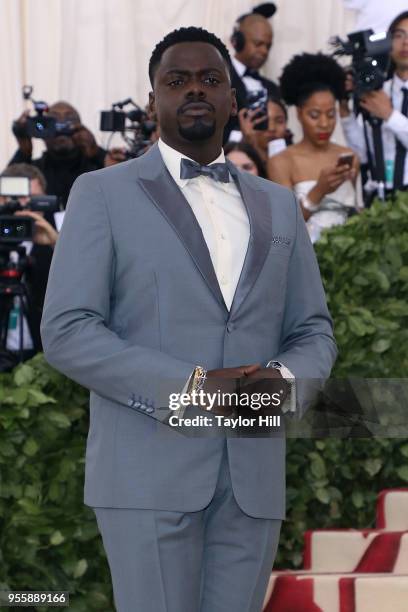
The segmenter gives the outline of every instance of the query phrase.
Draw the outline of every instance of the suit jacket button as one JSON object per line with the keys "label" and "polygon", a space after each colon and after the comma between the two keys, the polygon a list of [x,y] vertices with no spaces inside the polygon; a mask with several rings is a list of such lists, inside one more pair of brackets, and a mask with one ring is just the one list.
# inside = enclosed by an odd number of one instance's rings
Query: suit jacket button
{"label": "suit jacket button", "polygon": [[133,405],[133,407],[138,408],[140,408],[141,404],[140,402],[136,401],[135,401]]}
{"label": "suit jacket button", "polygon": [[128,406],[133,407],[135,404],[135,400],[133,398],[129,398],[128,403],[127,401],[128,405]]}
{"label": "suit jacket button", "polygon": [[146,406],[144,404],[140,404],[140,409],[144,411],[146,410]]}
{"label": "suit jacket button", "polygon": [[145,411],[148,413],[150,413],[154,412],[154,408],[152,407],[147,407]]}

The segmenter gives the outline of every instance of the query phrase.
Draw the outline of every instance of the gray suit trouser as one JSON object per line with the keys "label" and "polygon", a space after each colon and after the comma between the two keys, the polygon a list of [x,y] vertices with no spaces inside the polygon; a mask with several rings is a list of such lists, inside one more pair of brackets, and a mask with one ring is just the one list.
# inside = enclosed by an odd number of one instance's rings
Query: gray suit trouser
{"label": "gray suit trouser", "polygon": [[111,508],[94,508],[111,572],[115,604],[118,612],[261,612],[263,602],[278,544],[281,520],[254,518],[247,515],[241,510],[234,498],[228,464],[227,447],[225,443],[215,494],[208,506],[199,511],[186,513],[155,510]]}

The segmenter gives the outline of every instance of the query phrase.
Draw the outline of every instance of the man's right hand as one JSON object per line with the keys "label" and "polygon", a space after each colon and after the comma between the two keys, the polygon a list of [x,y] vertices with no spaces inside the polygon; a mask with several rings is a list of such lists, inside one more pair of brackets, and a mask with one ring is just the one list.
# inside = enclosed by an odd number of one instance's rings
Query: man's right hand
{"label": "man's right hand", "polygon": [[[242,378],[247,377],[261,369],[261,365],[258,363],[229,368],[216,369],[207,371],[206,379],[202,390],[207,394],[219,394],[236,393],[238,388],[238,381]],[[208,413],[226,416],[230,416],[236,405],[214,405],[212,409]]]}
{"label": "man's right hand", "polygon": [[[31,158],[32,154],[32,141],[30,137],[26,134],[21,136],[17,135],[19,131],[23,134],[26,132],[27,120],[29,116],[29,111],[25,110],[20,116],[13,125],[13,132],[16,137],[20,151],[26,156]],[[14,131],[14,124],[16,127],[17,134]]]}

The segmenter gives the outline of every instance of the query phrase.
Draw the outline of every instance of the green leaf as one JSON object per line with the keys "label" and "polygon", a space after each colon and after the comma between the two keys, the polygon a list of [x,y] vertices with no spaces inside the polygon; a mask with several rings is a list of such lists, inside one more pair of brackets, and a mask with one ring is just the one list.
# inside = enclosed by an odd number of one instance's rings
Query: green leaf
{"label": "green leaf", "polygon": [[330,502],[330,498],[329,491],[326,489],[317,489],[316,492],[316,497],[320,502],[324,504],[328,504]]}
{"label": "green leaf", "polygon": [[56,400],[46,395],[40,391],[32,388],[28,390],[28,395],[35,400],[36,404],[56,403]]}
{"label": "green leaf", "polygon": [[373,476],[379,472],[382,466],[382,460],[378,458],[373,458],[375,459],[367,459],[364,463],[364,468],[367,473],[371,476]]}
{"label": "green leaf", "polygon": [[405,465],[400,467],[396,469],[397,474],[403,481],[408,482],[408,465]]}
{"label": "green leaf", "polygon": [[315,454],[313,459],[311,463],[311,471],[314,477],[319,479],[323,478],[326,474],[326,470],[325,465],[323,460],[319,455]]}
{"label": "green leaf", "polygon": [[27,364],[22,364],[15,369],[14,374],[14,383],[18,386],[28,385],[34,381],[35,375],[33,368]]}
{"label": "green leaf", "polygon": [[377,340],[371,344],[371,348],[373,352],[378,353],[382,353],[386,351],[390,348],[391,344],[391,339],[389,338],[384,338]]}
{"label": "green leaf", "polygon": [[82,577],[85,573],[87,571],[88,565],[87,561],[85,559],[81,559],[76,565],[73,573],[73,577],[76,578]]}
{"label": "green leaf", "polygon": [[34,456],[37,452],[39,450],[39,446],[36,441],[32,438],[28,438],[23,447],[23,451],[26,455],[30,456]]}
{"label": "green leaf", "polygon": [[361,319],[355,316],[350,316],[348,320],[348,323],[350,331],[357,336],[364,336],[366,333],[366,327]]}
{"label": "green leaf", "polygon": [[57,546],[61,544],[65,541],[65,538],[61,532],[57,530],[58,531],[53,532],[53,533],[50,537],[50,542],[53,546]]}
{"label": "green leaf", "polygon": [[71,423],[71,422],[67,416],[61,412],[58,412],[51,410],[47,412],[47,416],[50,421],[55,425],[60,428],[63,428],[70,427]]}
{"label": "green leaf", "polygon": [[361,492],[359,491],[353,491],[351,496],[352,502],[355,508],[362,508],[364,504],[364,498]]}

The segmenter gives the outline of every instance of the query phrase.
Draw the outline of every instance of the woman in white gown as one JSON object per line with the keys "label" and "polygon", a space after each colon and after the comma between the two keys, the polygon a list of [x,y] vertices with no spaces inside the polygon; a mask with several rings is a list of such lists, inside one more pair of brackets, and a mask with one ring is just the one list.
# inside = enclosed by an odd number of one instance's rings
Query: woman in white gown
{"label": "woman in white gown", "polygon": [[298,197],[312,242],[318,240],[323,229],[344,223],[349,216],[357,210],[355,183],[359,170],[359,161],[351,149],[332,143],[331,139],[336,123],[336,102],[344,97],[345,73],[333,58],[322,54],[309,54],[305,53],[294,57],[284,69],[280,80],[282,97],[288,105],[294,104],[297,108],[297,115],[302,127],[303,136],[301,141],[268,160],[268,177],[272,180],[293,189]]}

